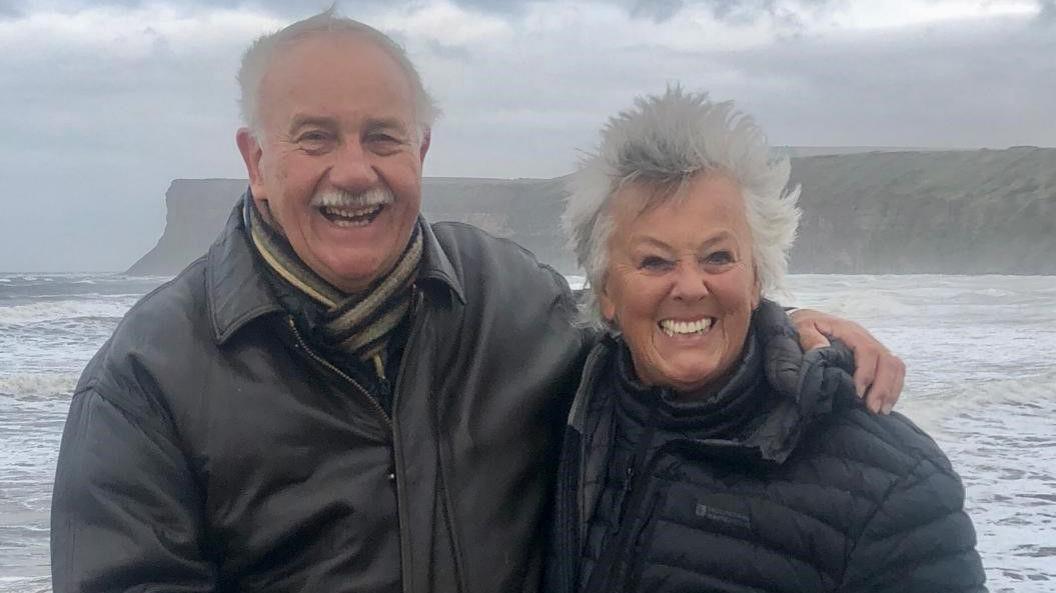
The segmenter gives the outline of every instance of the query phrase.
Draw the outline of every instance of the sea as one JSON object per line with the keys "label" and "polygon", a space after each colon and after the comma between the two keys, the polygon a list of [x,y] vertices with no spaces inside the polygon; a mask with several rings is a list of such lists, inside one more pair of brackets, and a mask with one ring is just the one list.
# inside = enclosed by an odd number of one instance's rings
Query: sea
{"label": "sea", "polygon": [[[1056,592],[1056,276],[799,275],[790,277],[791,292],[785,301],[803,307],[811,307],[859,321],[906,361],[908,369],[905,389],[897,409],[928,431],[947,453],[967,486],[967,508],[978,532],[978,543],[992,592]],[[84,365],[113,331],[124,313],[142,296],[166,279],[86,274],[0,274],[0,593],[49,592],[49,504],[57,453],[72,390]]]}

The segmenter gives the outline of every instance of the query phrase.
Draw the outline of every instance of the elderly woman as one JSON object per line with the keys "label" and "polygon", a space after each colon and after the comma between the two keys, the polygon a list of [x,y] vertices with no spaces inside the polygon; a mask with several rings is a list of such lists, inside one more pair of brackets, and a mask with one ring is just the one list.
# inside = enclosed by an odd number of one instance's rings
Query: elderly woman
{"label": "elderly woman", "polygon": [[670,88],[664,96],[644,98],[606,124],[600,150],[574,177],[566,220],[580,264],[587,270],[591,294],[589,310],[608,331],[589,357],[569,420],[558,483],[556,526],[548,590],[554,593],[665,592],[986,591],[972,524],[963,509],[964,489],[946,457],[926,434],[901,415],[877,416],[864,409],[853,389],[850,353],[838,346],[803,353],[785,311],[763,297],[780,288],[799,215],[796,191],[786,192],[788,160],[772,161],[761,131],[728,103],[714,104],[702,96]]}

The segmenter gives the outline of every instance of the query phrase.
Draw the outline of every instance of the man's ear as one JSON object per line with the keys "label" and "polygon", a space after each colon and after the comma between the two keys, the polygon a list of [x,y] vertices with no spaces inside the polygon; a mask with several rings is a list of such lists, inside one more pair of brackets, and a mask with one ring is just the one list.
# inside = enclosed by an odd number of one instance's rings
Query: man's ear
{"label": "man's ear", "polygon": [[430,146],[431,140],[431,128],[425,126],[422,130],[422,140],[420,146],[420,163],[424,164],[425,157]]}
{"label": "man's ear", "polygon": [[255,199],[267,199],[261,168],[262,149],[258,140],[249,128],[242,127],[236,133],[236,142],[245,164],[251,191]]}

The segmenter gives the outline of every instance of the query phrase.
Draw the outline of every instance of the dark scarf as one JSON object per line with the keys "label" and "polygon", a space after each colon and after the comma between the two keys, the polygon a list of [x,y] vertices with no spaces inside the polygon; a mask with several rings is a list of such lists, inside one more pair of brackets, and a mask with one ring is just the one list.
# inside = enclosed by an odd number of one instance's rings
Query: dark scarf
{"label": "dark scarf", "polygon": [[363,292],[349,295],[336,288],[313,271],[296,255],[286,238],[263,219],[253,199],[247,195],[243,208],[246,227],[253,244],[262,259],[274,273],[292,288],[318,305],[322,312],[318,320],[321,340],[325,346],[347,354],[367,364],[372,364],[379,379],[385,379],[385,358],[389,339],[407,315],[411,307],[412,285],[422,256],[422,237],[419,225],[415,225],[410,241],[392,270]]}

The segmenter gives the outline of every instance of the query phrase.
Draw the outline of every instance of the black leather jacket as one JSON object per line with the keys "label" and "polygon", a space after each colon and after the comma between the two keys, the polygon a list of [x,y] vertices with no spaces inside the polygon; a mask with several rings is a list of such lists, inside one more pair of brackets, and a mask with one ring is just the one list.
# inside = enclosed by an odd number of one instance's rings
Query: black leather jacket
{"label": "black leather jacket", "polygon": [[391,418],[353,382],[307,347],[259,274],[237,209],[209,253],[135,305],[86,369],[75,391],[59,457],[52,511],[52,566],[55,591],[165,591],[462,592],[535,591],[539,586],[544,528],[563,421],[591,337],[573,327],[575,306],[564,279],[512,242],[496,239],[471,226],[451,223],[427,225],[410,333],[397,379]]}

